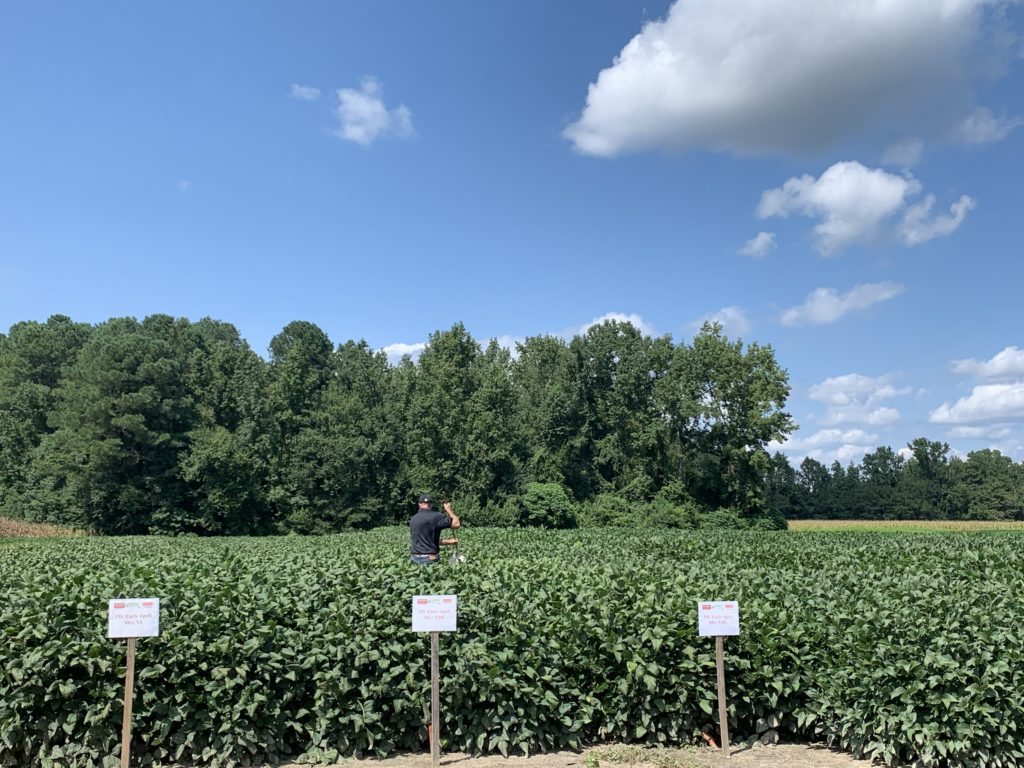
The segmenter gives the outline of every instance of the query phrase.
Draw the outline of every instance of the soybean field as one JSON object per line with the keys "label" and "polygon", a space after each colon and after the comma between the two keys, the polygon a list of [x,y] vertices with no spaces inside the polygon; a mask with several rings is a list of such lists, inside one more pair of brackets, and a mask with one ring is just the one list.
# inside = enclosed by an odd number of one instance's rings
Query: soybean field
{"label": "soybean field", "polygon": [[937,533],[763,532],[468,530],[461,535],[465,564],[419,567],[409,564],[407,530],[389,528],[319,537],[237,538],[82,538],[0,541],[0,766],[108,766],[118,764],[126,644],[106,638],[107,599],[121,596],[162,598],[161,636],[138,640],[132,756],[140,764],[230,766],[299,759],[312,763],[425,749],[429,704],[429,638],[409,631],[413,594],[458,594],[458,632],[441,638],[443,748],[472,753],[529,754],[609,742],[662,745],[699,743],[701,728],[716,722],[714,641],[697,635],[697,600],[739,599],[742,634],[726,642],[730,725],[734,740],[821,741],[895,766],[1024,766],[1024,534],[1015,532]]}

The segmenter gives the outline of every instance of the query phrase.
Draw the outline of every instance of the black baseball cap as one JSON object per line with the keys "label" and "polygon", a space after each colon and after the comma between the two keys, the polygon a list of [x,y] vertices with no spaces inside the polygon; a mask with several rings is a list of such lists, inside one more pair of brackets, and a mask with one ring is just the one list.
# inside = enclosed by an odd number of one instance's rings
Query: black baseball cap
{"label": "black baseball cap", "polygon": [[427,494],[422,494],[418,499],[418,503],[425,503],[430,504],[433,500],[431,496]]}

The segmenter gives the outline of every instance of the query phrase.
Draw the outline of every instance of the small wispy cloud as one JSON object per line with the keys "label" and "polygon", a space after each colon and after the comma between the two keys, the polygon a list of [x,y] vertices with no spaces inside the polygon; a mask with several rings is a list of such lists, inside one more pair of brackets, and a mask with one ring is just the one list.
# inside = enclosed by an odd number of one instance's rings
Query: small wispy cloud
{"label": "small wispy cloud", "polygon": [[924,146],[922,141],[918,138],[910,138],[891,145],[886,149],[881,162],[886,165],[896,166],[903,169],[908,169],[918,164],[923,154]]}
{"label": "small wispy cloud", "polygon": [[828,464],[835,460],[843,464],[858,460],[877,445],[879,435],[860,429],[846,429],[832,428],[818,431],[805,437],[794,435],[784,442],[771,441],[766,448],[771,452],[781,451],[792,457],[809,457]]}
{"label": "small wispy cloud", "polygon": [[744,309],[738,306],[728,306],[702,316],[688,324],[689,329],[698,329],[706,323],[717,323],[722,326],[724,332],[730,337],[742,336],[748,333],[752,327]]}
{"label": "small wispy cloud", "polygon": [[383,102],[383,89],[381,83],[372,77],[363,77],[359,89],[342,88],[337,91],[338,103],[336,114],[340,124],[334,134],[341,139],[368,146],[383,135],[393,135],[403,139],[414,135],[411,112],[403,103],[391,110]]}
{"label": "small wispy cloud", "polygon": [[583,335],[591,328],[607,321],[613,321],[621,323],[630,323],[645,335],[650,336],[655,335],[655,330],[652,324],[643,319],[640,315],[617,312],[609,312],[579,326],[572,326],[553,335],[569,340],[576,336]]}
{"label": "small wispy cloud", "polygon": [[808,325],[827,325],[852,312],[863,310],[870,306],[890,299],[903,293],[905,289],[902,284],[891,282],[869,284],[858,284],[844,294],[837,293],[834,289],[822,287],[811,292],[803,304],[783,311],[780,316],[780,322],[785,326]]}
{"label": "small wispy cloud", "polygon": [[320,89],[312,86],[305,86],[293,83],[290,88],[289,96],[295,100],[310,101],[318,99],[321,94]]}
{"label": "small wispy cloud", "polygon": [[401,361],[402,358],[407,355],[414,359],[425,349],[427,343],[415,343],[411,344],[405,343],[393,343],[382,348],[390,364],[394,365]]}
{"label": "small wispy cloud", "polygon": [[769,252],[777,247],[774,233],[763,231],[758,233],[755,237],[745,243],[738,251],[740,255],[748,256],[757,259],[765,257]]}
{"label": "small wispy cloud", "polygon": [[1012,430],[1007,425],[1000,424],[989,426],[959,426],[955,427],[950,430],[950,436],[955,438],[976,439],[1003,439],[1012,435]]}
{"label": "small wispy cloud", "polygon": [[179,180],[177,184],[178,190],[182,193],[187,192],[191,186],[191,182],[188,180]]}
{"label": "small wispy cloud", "polygon": [[[657,335],[654,326],[639,315],[616,312],[609,312],[580,325],[571,326],[560,331],[532,335],[552,336],[568,342],[575,337],[584,335],[595,326],[608,321],[631,324],[647,337]],[[393,343],[381,348],[392,365],[397,364],[405,354],[415,359],[426,347],[426,342],[420,343]],[[504,334],[493,337],[496,342],[510,351],[513,357],[518,357],[517,345],[529,338],[525,335]],[[482,349],[487,347],[490,339],[477,339]]]}
{"label": "small wispy cloud", "polygon": [[1016,128],[1024,124],[1024,119],[1017,117],[996,116],[989,109],[981,107],[977,109],[960,124],[956,132],[957,137],[966,143],[975,144],[991,143],[1003,140]]}
{"label": "small wispy cloud", "polygon": [[913,246],[922,244],[935,238],[949,235],[961,225],[969,211],[977,205],[971,197],[964,195],[952,205],[948,216],[940,215],[930,219],[930,213],[935,201],[934,196],[929,194],[924,201],[908,208],[898,229],[899,237],[906,245]]}
{"label": "small wispy cloud", "polygon": [[1024,377],[1024,350],[1014,346],[1008,346],[988,360],[979,361],[973,358],[952,361],[952,370],[956,373],[972,375],[981,378],[987,378]]}

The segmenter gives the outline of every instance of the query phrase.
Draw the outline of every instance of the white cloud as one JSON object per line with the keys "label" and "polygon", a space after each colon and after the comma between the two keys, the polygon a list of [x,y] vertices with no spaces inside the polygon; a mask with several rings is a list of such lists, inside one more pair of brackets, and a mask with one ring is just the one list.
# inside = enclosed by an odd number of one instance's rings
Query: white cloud
{"label": "white cloud", "polygon": [[364,77],[359,90],[345,88],[337,91],[339,103],[336,113],[341,125],[334,134],[345,140],[353,141],[363,146],[368,146],[382,135],[393,135],[405,138],[414,134],[410,110],[404,104],[389,110],[383,102],[381,84],[373,77]]}
{"label": "white cloud", "polygon": [[[656,329],[640,315],[617,312],[610,312],[577,326],[571,326],[558,332],[537,334],[538,335],[550,335],[568,342],[577,336],[585,335],[591,328],[607,321],[631,324],[645,336],[656,336]],[[514,359],[519,355],[516,345],[526,341],[527,337],[520,335],[505,334],[494,337],[500,346],[509,349]],[[488,342],[481,342],[481,347],[486,347]]]}
{"label": "white cloud", "polygon": [[888,425],[901,419],[898,409],[880,405],[881,401],[911,394],[912,387],[895,388],[887,375],[874,378],[854,373],[829,378],[809,389],[809,398],[826,404],[828,410],[820,422],[827,424],[860,423],[876,426]]}
{"label": "white cloud", "polygon": [[[654,336],[656,332],[654,327],[639,315],[614,312],[610,312],[578,326],[573,326],[552,334],[547,334],[569,341],[576,336],[584,335],[589,329],[606,321],[614,321],[622,323],[630,323],[646,336]],[[388,359],[389,363],[393,365],[399,362],[406,353],[415,360],[426,347],[426,342],[421,343],[393,343],[382,348]],[[500,346],[510,350],[514,358],[519,355],[515,345],[526,340],[525,336],[507,334],[494,337]],[[478,340],[482,349],[486,347],[491,339]]]}
{"label": "white cloud", "polygon": [[959,125],[956,132],[956,137],[968,143],[975,144],[991,143],[1003,140],[1016,128],[1024,124],[1024,119],[1017,117],[997,117],[988,108],[978,108]]}
{"label": "white cloud", "polygon": [[938,216],[930,221],[928,217],[935,200],[933,195],[928,195],[924,201],[909,208],[906,213],[898,229],[899,238],[908,246],[920,245],[936,237],[947,236],[956,230],[964,220],[968,211],[974,208],[976,204],[974,200],[968,196],[964,195],[950,207],[950,216]]}
{"label": "white cloud", "polygon": [[640,315],[615,312],[609,312],[578,327],[568,329],[556,335],[569,339],[575,336],[585,334],[589,329],[606,321],[615,321],[621,323],[630,323],[645,335],[654,337],[655,333],[654,326],[644,320]]}
{"label": "white cloud", "polygon": [[890,282],[871,284],[859,284],[841,296],[832,288],[818,288],[811,292],[804,304],[784,310],[779,318],[782,325],[820,325],[831,324],[843,316],[851,312],[865,309],[873,304],[888,300],[904,292],[904,288],[901,284]]}
{"label": "white cloud", "polygon": [[973,388],[971,395],[961,398],[951,405],[947,401],[929,414],[929,422],[934,423],[959,424],[975,424],[979,422],[1000,421],[1012,421],[1024,419],[1024,382],[980,385]]}
{"label": "white cloud", "polygon": [[739,252],[742,255],[754,258],[763,258],[770,251],[776,249],[775,233],[763,231],[757,234],[754,238],[746,242]]}
{"label": "white cloud", "polygon": [[811,448],[850,443],[872,443],[878,440],[878,435],[868,433],[861,429],[853,429],[845,430],[832,428],[819,431],[806,438],[791,441],[795,447]]}
{"label": "white cloud", "polygon": [[859,459],[866,453],[877,447],[878,435],[867,432],[861,429],[842,429],[832,428],[818,431],[806,437],[795,435],[784,443],[772,442],[767,447],[769,452],[781,451],[795,458],[810,457],[827,464],[837,461],[844,465]]}
{"label": "white cloud", "polygon": [[733,338],[744,335],[750,331],[751,325],[744,310],[737,306],[729,306],[720,309],[716,312],[707,314],[691,322],[688,326],[693,329],[698,329],[706,322],[720,324],[726,335]]}
{"label": "white cloud", "polygon": [[187,192],[191,185],[191,181],[182,179],[184,180],[179,180],[177,186],[180,192],[183,193]]}
{"label": "white cloud", "polygon": [[502,335],[495,337],[495,341],[501,346],[509,351],[513,359],[517,359],[519,355],[519,351],[517,345],[525,341],[525,337],[521,337],[509,335]]}
{"label": "white cloud", "polygon": [[321,93],[319,88],[308,86],[304,86],[293,83],[291,85],[289,97],[297,100],[308,101],[319,99]]}
{"label": "white cloud", "polygon": [[589,87],[583,113],[563,133],[580,153],[603,156],[653,149],[706,148],[739,152],[820,150],[849,137],[869,136],[891,141],[899,136],[948,133],[971,109],[976,57],[983,56],[998,72],[998,60],[1012,57],[1009,47],[991,46],[988,28],[1010,25],[1000,13],[985,11],[1007,5],[1006,0],[913,0],[860,2],[808,0],[678,0],[663,19],[647,22]]}
{"label": "white cloud", "polygon": [[388,358],[389,363],[393,365],[398,363],[404,355],[410,355],[414,360],[425,348],[427,343],[416,343],[412,344],[400,343],[393,343],[382,348],[382,350]]}
{"label": "white cloud", "polygon": [[973,358],[953,361],[952,368],[954,372],[971,375],[981,378],[1000,378],[1020,376],[1024,378],[1024,350],[1014,346],[1008,346],[988,361],[978,361]]}
{"label": "white cloud", "polygon": [[[854,244],[868,244],[893,236],[908,245],[918,245],[936,237],[950,234],[957,229],[975,202],[966,195],[952,205],[950,217],[928,218],[935,201],[932,195],[907,209],[911,199],[922,191],[920,182],[908,173],[901,175],[867,167],[856,161],[834,163],[817,179],[810,175],[790,178],[780,187],[768,190],[763,193],[756,211],[758,218],[787,217],[793,213],[820,220],[814,227],[819,253],[828,256]],[[897,217],[902,211],[905,216],[898,222]]]}
{"label": "white cloud", "polygon": [[979,439],[985,438],[992,439],[1002,439],[1008,437],[1012,434],[1012,430],[1006,425],[996,425],[992,426],[959,426],[955,427],[950,430],[950,436],[956,438]]}
{"label": "white cloud", "polygon": [[882,163],[886,165],[893,165],[907,170],[919,162],[923,154],[924,144],[919,138],[911,138],[895,143],[887,148],[882,158]]}

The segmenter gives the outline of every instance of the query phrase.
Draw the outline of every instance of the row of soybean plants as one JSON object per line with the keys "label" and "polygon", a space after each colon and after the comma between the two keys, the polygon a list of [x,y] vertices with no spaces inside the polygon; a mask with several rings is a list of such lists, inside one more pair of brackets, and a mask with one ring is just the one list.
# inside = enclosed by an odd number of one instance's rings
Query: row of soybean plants
{"label": "row of soybean plants", "polygon": [[527,754],[612,740],[664,746],[691,743],[716,719],[713,641],[696,636],[697,599],[739,599],[743,633],[727,645],[730,726],[735,738],[820,740],[891,764],[1024,766],[1024,608],[1024,536],[1016,534],[829,534],[474,530],[463,535],[464,565],[420,569],[407,563],[407,530],[382,530],[316,538],[212,539],[82,539],[0,543],[0,765],[100,766],[117,764],[122,707],[125,644],[105,638],[105,610],[110,597],[150,595],[162,597],[162,635],[139,642],[132,754],[145,764],[249,765],[299,758],[313,762],[425,749],[429,701],[429,641],[410,631],[410,597],[422,593],[459,594],[459,630],[442,641],[442,733],[446,750]]}

